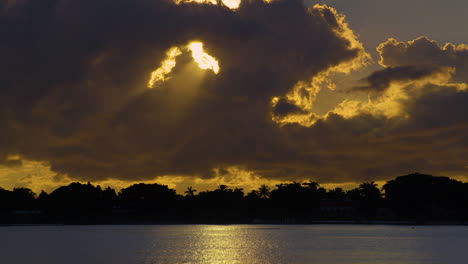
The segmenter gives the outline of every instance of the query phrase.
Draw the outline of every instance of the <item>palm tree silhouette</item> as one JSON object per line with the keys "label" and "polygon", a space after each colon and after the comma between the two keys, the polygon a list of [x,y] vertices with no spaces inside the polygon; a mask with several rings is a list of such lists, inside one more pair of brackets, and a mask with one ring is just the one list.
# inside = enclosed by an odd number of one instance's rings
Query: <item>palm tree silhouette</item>
{"label": "palm tree silhouette", "polygon": [[268,199],[270,196],[270,188],[266,185],[261,185],[257,191],[258,196],[263,199]]}
{"label": "palm tree silhouette", "polygon": [[189,186],[185,192],[183,193],[185,193],[189,196],[194,196],[195,194],[196,191],[197,193],[197,190],[195,190],[191,187],[193,186]]}
{"label": "palm tree silhouette", "polygon": [[314,182],[310,180],[309,182],[303,183],[301,184],[307,187],[305,188],[307,188],[314,191],[319,190],[317,189],[321,186],[316,182]]}

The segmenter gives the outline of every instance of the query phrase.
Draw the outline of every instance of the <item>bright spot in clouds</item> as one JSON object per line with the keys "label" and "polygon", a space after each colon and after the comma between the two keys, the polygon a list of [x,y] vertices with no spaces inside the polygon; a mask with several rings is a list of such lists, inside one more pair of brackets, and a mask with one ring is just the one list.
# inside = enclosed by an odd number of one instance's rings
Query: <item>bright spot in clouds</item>
{"label": "bright spot in clouds", "polygon": [[163,82],[169,79],[169,77],[166,77],[172,70],[176,65],[176,57],[182,54],[181,50],[177,47],[171,47],[166,53],[166,59],[161,62],[161,66],[159,68],[152,72],[151,77],[148,83],[148,88],[154,88],[155,84],[159,82]]}
{"label": "bright spot in clouds", "polygon": [[231,9],[237,9],[239,6],[241,2],[241,0],[222,0],[222,3],[227,7]]}
{"label": "bright spot in clouds", "polygon": [[191,42],[188,46],[188,47],[192,53],[192,56],[195,62],[197,62],[198,66],[202,69],[211,69],[216,75],[220,70],[219,66],[218,61],[213,57],[206,53],[203,48],[203,43],[199,42]]}
{"label": "bright spot in clouds", "polygon": [[196,2],[194,3],[204,4],[204,3],[216,5],[219,2],[216,0],[175,0],[173,1],[177,4],[184,3]]}
{"label": "bright spot in clouds", "polygon": [[[171,78],[168,76],[176,65],[176,57],[182,54],[182,50],[178,47],[175,46],[170,48],[166,53],[166,58],[161,62],[161,66],[152,72],[149,80],[147,86],[149,88],[154,88],[157,83],[161,83]],[[216,74],[218,74],[220,69],[218,62],[216,59],[204,51],[202,42],[191,42],[186,46],[185,46],[184,50],[191,51],[194,61],[198,64],[199,68],[205,70],[210,69]]]}
{"label": "bright spot in clouds", "polygon": [[230,9],[237,9],[239,6],[241,2],[241,0],[175,0],[173,1],[177,4],[184,3],[188,3],[193,2],[201,4],[209,4],[216,5],[220,3],[222,3],[222,4]]}

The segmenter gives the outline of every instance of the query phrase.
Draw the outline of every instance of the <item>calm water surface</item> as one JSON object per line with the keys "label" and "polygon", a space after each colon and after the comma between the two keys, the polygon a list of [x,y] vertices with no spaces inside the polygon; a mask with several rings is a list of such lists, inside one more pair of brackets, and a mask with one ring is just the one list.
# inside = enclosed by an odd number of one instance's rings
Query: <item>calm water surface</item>
{"label": "calm water surface", "polygon": [[226,226],[200,225],[169,225],[167,226],[26,226],[0,227],[0,263],[13,264],[31,263],[40,264],[79,264],[110,263],[114,264],[151,263],[307,263],[333,264],[338,263],[354,264],[421,263],[455,264],[468,263],[468,226],[378,226],[352,225],[296,225],[292,226],[260,225],[230,225]]}

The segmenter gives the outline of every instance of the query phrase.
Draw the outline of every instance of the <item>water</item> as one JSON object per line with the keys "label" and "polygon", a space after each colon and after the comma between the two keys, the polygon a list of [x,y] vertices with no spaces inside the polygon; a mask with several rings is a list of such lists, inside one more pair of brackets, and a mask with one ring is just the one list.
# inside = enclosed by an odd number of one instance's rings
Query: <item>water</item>
{"label": "water", "polygon": [[40,264],[88,264],[179,263],[281,263],[358,264],[419,263],[456,264],[465,263],[468,259],[468,226],[376,226],[354,225],[296,225],[292,226],[262,225],[232,225],[224,226],[202,225],[169,225],[165,226],[24,226],[0,227],[0,263],[13,264],[31,263]]}

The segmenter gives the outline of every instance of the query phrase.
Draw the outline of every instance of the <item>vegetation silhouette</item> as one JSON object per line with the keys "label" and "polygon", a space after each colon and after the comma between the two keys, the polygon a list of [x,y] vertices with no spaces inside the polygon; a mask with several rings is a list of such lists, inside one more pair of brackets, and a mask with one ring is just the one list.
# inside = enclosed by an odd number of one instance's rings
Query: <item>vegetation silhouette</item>
{"label": "vegetation silhouette", "polygon": [[381,189],[373,182],[363,182],[356,188],[346,191],[340,188],[326,190],[316,182],[311,181],[303,183],[295,182],[277,184],[274,189],[264,185],[245,194],[244,189],[220,185],[217,189],[198,192],[189,186],[182,196],[166,185],[138,183],[123,189],[118,193],[110,187],[103,189],[98,185],[75,183],[60,187],[49,194],[43,191],[38,195],[28,188],[15,188],[11,191],[0,188],[0,224],[111,224],[194,223],[220,224],[237,223],[324,223],[332,222],[357,223],[413,223],[428,224],[441,223],[466,224],[468,219],[468,184],[449,178],[415,173],[395,178],[387,182]]}

